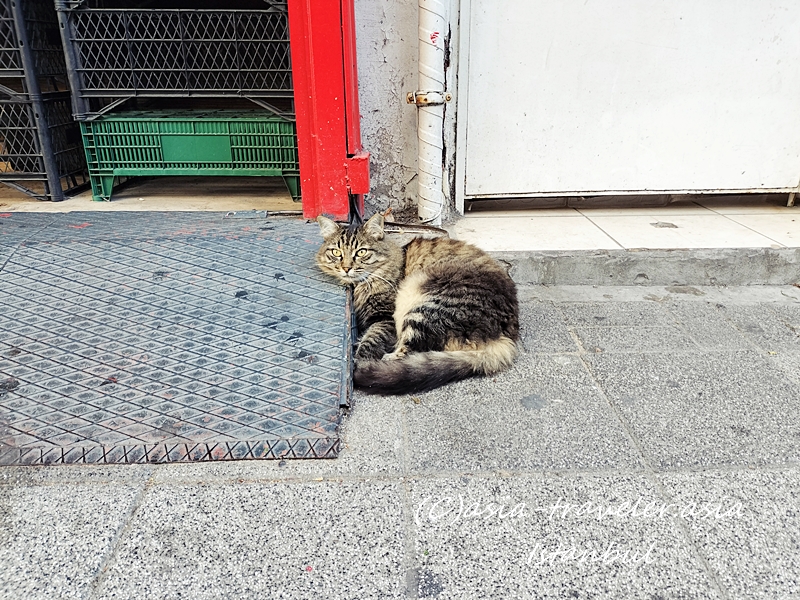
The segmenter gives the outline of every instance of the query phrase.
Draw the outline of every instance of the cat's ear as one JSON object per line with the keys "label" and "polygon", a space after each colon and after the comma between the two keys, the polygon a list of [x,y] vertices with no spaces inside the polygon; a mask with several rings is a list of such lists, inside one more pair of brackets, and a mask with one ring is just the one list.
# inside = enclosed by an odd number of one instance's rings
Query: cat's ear
{"label": "cat's ear", "polygon": [[367,220],[363,227],[366,234],[377,240],[382,240],[384,237],[384,218],[382,214],[377,213]]}
{"label": "cat's ear", "polygon": [[324,239],[327,239],[335,235],[339,232],[339,227],[335,221],[321,215],[316,219],[320,227],[321,234]]}

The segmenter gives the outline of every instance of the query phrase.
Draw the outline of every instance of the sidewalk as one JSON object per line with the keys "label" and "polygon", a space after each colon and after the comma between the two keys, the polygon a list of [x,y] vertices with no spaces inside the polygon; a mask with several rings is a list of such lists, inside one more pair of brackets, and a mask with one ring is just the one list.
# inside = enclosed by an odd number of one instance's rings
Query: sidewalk
{"label": "sidewalk", "polygon": [[340,458],[327,461],[254,461],[157,466],[10,468],[0,469],[0,586],[6,598],[544,598],[789,598],[798,596],[800,471],[798,467],[800,290],[796,288],[712,289],[681,295],[662,288],[522,288],[524,351],[515,368],[493,380],[471,380],[414,398],[356,396],[356,406],[345,420]]}
{"label": "sidewalk", "polygon": [[414,397],[378,397],[356,393],[352,410],[344,417],[339,458],[334,460],[213,462],[192,464],[0,468],[0,597],[13,599],[274,598],[476,598],[800,598],[800,370],[800,288],[790,285],[733,287],[686,284],[611,286],[540,286],[520,280],[523,352],[513,369],[492,379],[473,379]]}

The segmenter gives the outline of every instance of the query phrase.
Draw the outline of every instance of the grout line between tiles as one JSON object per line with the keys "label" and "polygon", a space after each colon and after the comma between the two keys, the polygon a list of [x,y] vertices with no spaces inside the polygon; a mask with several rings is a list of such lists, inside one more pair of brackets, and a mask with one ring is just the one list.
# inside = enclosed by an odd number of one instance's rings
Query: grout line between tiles
{"label": "grout line between tiles", "polygon": [[629,249],[624,246],[616,239],[606,231],[598,224],[588,216],[582,213],[581,213],[584,218],[595,227],[599,230],[612,241],[621,249],[625,250]]}
{"label": "grout line between tiles", "polygon": [[768,235],[757,230],[752,227],[731,217],[747,217],[751,215],[729,215],[718,213],[730,221],[748,229],[770,240],[779,245],[783,248],[787,248],[788,246],[772,238]]}

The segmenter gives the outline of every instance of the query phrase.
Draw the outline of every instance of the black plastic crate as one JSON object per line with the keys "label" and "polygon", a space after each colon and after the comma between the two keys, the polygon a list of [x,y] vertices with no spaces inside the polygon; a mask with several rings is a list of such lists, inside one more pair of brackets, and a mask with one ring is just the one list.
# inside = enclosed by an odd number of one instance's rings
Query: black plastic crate
{"label": "black plastic crate", "polygon": [[[85,187],[89,181],[81,138],[79,123],[72,121],[69,92],[54,92],[42,94],[40,109],[44,113],[37,121],[35,103],[27,96],[11,96],[0,92],[0,181],[31,196],[45,200],[62,200],[64,194]],[[41,137],[47,138],[53,162],[49,170],[42,145]]]}
{"label": "black plastic crate", "polygon": [[53,4],[48,0],[0,0],[0,182],[40,199],[62,200],[65,194],[88,185],[89,179],[82,148],[79,125],[71,118],[70,95],[67,89],[67,69],[60,41],[59,27]]}
{"label": "black plastic crate", "polygon": [[276,112],[268,99],[293,99],[288,22],[287,12],[277,3],[269,3],[264,10],[154,9],[95,8],[82,3],[56,0],[77,119],[84,120],[97,116],[89,102],[92,98],[170,97],[214,97],[235,96],[248,98]]}

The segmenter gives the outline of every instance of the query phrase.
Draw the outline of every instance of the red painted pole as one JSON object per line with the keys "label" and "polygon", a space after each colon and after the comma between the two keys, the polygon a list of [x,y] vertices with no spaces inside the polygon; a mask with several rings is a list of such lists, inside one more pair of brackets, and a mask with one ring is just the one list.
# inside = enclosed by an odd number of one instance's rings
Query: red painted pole
{"label": "red painted pole", "polygon": [[323,213],[340,220],[348,219],[351,194],[359,197],[369,190],[368,154],[361,149],[358,107],[353,0],[288,0],[290,37],[302,198],[304,216],[311,219]]}

